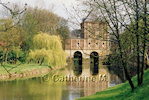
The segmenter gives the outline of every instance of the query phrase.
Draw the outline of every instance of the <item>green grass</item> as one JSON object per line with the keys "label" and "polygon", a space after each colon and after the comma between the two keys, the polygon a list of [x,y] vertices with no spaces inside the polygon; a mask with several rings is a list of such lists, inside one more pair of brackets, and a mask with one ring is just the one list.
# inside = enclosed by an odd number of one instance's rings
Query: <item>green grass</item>
{"label": "green grass", "polygon": [[[7,70],[11,70],[8,72],[12,73],[16,73],[14,72],[19,73],[25,73],[26,71],[30,71],[36,69],[41,70],[45,68],[49,68],[48,65],[44,65],[34,64],[21,64],[15,65],[11,64],[8,64],[4,65]],[[7,71],[1,66],[0,67],[0,74],[3,75],[8,75]]]}
{"label": "green grass", "polygon": [[[107,88],[106,90],[99,92],[98,92],[95,94],[90,96],[78,98],[77,100],[149,100],[149,69],[145,71],[144,79],[143,83],[144,84],[138,87],[132,92],[130,86],[128,82],[123,83],[115,86],[113,87]],[[136,85],[134,86],[137,86],[137,78],[135,75],[132,80],[134,81],[132,82]]]}

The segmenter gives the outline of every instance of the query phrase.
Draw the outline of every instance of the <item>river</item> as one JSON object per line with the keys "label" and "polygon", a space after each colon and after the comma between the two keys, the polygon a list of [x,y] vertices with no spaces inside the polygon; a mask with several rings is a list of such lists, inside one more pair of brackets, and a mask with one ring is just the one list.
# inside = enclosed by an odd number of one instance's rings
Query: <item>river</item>
{"label": "river", "polygon": [[4,81],[0,82],[0,100],[73,100],[76,98],[77,98],[94,94],[98,91],[101,91],[107,88],[116,84],[116,83],[120,83],[120,79],[118,77],[108,70],[106,66],[101,64],[100,63],[96,70],[96,67],[95,69],[91,68],[89,63],[83,63],[83,65],[78,67],[78,68],[72,65],[67,65],[66,68],[59,70],[51,71],[49,74],[42,77],[39,77],[27,79],[20,79],[12,81]]}

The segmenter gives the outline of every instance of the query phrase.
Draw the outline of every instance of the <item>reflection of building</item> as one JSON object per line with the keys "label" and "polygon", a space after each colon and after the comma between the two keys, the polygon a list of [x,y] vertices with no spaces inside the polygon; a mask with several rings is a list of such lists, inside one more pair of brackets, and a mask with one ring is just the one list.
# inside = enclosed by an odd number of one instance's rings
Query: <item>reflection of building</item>
{"label": "reflection of building", "polygon": [[109,33],[107,31],[108,28],[106,23],[102,22],[92,22],[86,21],[82,23],[81,24],[81,30],[79,30],[73,33],[77,36],[66,40],[65,49],[67,56],[67,58],[70,57],[72,58],[75,52],[79,52],[81,53],[83,58],[89,58],[91,53],[93,52],[97,52],[99,56],[104,56],[109,54]]}
{"label": "reflection of building", "polygon": [[[85,81],[80,80],[82,81],[77,80],[79,81],[67,81],[67,85],[68,87],[72,87],[76,89],[81,89],[78,91],[81,91],[82,89],[83,95],[84,96],[88,96],[94,94],[99,91],[101,91],[109,87],[110,77],[111,76],[109,72],[103,64],[104,68],[99,68],[98,71],[99,73],[96,75],[92,75],[90,72],[90,66],[87,64],[83,64],[82,72],[81,75],[77,76],[78,77],[83,77],[81,78]],[[74,77],[76,76],[74,70],[75,69],[66,69],[66,73],[65,71],[66,74],[72,76],[70,77]],[[105,80],[102,80],[101,76],[105,76],[106,74]],[[86,77],[87,79],[87,81],[86,81],[82,78]],[[87,77],[90,77],[90,80],[91,81],[89,81]],[[91,78],[92,77],[94,77],[94,82]],[[101,80],[100,79],[98,78],[101,78]]]}

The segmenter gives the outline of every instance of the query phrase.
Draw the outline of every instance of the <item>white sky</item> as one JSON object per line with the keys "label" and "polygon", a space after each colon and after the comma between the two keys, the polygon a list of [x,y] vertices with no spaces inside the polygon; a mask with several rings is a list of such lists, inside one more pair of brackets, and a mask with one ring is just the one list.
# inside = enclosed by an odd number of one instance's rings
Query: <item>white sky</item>
{"label": "white sky", "polygon": [[52,5],[54,5],[53,12],[60,16],[61,16],[67,19],[68,17],[67,13],[63,5],[64,4],[65,5],[67,9],[71,9],[71,5],[75,5],[79,2],[76,0],[0,0],[2,3],[8,3],[6,2],[14,3],[18,3],[23,6],[26,2],[28,6],[34,6],[32,7],[36,6],[48,9],[51,9],[52,7]]}

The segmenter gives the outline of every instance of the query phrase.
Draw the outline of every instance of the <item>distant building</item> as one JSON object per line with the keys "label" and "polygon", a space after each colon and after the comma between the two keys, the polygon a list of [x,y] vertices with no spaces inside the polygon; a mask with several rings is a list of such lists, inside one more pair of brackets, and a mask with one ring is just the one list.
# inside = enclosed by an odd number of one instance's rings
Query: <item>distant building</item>
{"label": "distant building", "polygon": [[66,57],[69,58],[74,58],[74,57],[76,53],[80,54],[82,58],[90,58],[90,56],[93,52],[94,53],[98,54],[98,56],[102,56],[104,57],[109,54],[110,50],[110,46],[109,37],[108,27],[106,23],[104,22],[97,22],[85,21],[81,23],[81,30],[74,30],[71,34],[71,38],[66,40],[65,49],[65,51],[67,55]]}

